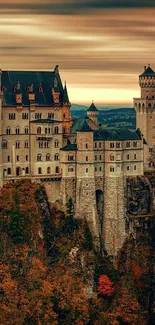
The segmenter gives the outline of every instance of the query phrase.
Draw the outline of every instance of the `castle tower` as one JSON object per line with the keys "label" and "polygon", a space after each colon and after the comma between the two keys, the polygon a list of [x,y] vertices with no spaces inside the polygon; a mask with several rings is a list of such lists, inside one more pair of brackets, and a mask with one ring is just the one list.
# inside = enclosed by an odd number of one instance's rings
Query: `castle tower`
{"label": "castle tower", "polygon": [[93,101],[90,107],[89,107],[87,111],[87,115],[89,118],[90,119],[97,125],[98,123],[98,110],[94,104]]}
{"label": "castle tower", "polygon": [[134,98],[134,106],[136,113],[136,127],[140,129],[146,141],[147,145],[144,146],[144,165],[145,169],[148,168],[149,164],[149,156],[151,152],[155,147],[155,73],[150,66],[148,63],[148,67],[144,66],[144,71],[139,77],[139,83],[141,90],[141,97],[139,98]]}
{"label": "castle tower", "polygon": [[[0,143],[2,144],[2,100],[3,94],[1,88],[1,79],[2,71],[0,68]],[[0,187],[4,186],[3,185],[3,175],[2,160],[2,145],[0,147]]]}
{"label": "castle tower", "polygon": [[63,133],[65,134],[69,134],[70,132],[71,119],[70,118],[70,112],[71,102],[70,104],[67,88],[66,83],[65,81],[65,85],[63,91],[63,102],[62,113],[63,129]]}
{"label": "castle tower", "polygon": [[99,233],[99,226],[97,218],[96,204],[95,187],[94,163],[94,150],[93,135],[93,131],[88,125],[85,119],[80,127],[77,131],[77,168],[76,175],[77,179],[76,184],[76,218],[86,218],[92,233],[94,240],[95,238],[95,243],[98,243]]}

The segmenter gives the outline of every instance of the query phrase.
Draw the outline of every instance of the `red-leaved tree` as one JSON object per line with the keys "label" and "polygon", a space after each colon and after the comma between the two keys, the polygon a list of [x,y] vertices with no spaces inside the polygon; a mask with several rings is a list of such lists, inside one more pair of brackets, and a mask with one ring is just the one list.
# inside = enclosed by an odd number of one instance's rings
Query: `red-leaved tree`
{"label": "red-leaved tree", "polygon": [[99,284],[97,289],[98,293],[108,297],[112,296],[112,295],[114,291],[113,283],[109,278],[107,275],[104,274],[100,276],[99,279]]}

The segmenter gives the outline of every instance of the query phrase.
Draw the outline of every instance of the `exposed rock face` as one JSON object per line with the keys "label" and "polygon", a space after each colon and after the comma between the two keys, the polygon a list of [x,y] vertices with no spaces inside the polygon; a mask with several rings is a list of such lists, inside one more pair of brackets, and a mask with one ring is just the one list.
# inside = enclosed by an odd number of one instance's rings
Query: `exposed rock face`
{"label": "exposed rock face", "polygon": [[150,184],[148,180],[145,176],[138,176],[136,177],[128,177],[127,180],[127,213],[131,215],[145,215],[151,212],[151,191]]}

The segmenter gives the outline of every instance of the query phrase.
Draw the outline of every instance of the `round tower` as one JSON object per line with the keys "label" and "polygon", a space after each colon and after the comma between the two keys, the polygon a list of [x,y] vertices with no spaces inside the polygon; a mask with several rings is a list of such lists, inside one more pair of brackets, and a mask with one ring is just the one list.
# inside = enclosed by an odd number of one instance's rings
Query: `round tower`
{"label": "round tower", "polygon": [[94,104],[94,102],[92,102],[91,106],[88,108],[87,113],[88,118],[92,120],[97,126],[98,122],[98,110]]}
{"label": "round tower", "polygon": [[147,145],[145,146],[144,147],[144,165],[146,169],[148,168],[149,160],[149,156],[151,152],[155,146],[155,130],[154,132],[155,126],[155,73],[150,66],[148,63],[148,67],[144,66],[144,70],[142,74],[139,75],[139,83],[141,91],[141,96],[138,98],[134,98],[134,106],[136,113],[136,128],[141,130],[141,132],[143,135]]}

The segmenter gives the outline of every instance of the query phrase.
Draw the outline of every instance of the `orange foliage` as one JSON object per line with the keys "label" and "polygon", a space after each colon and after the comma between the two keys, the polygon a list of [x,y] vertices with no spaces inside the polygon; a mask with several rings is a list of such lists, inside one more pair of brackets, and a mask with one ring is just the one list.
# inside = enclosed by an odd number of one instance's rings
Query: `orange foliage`
{"label": "orange foliage", "polygon": [[101,275],[99,278],[99,285],[97,289],[98,293],[108,297],[112,296],[112,295],[114,291],[113,284],[113,282],[111,282],[107,275]]}

